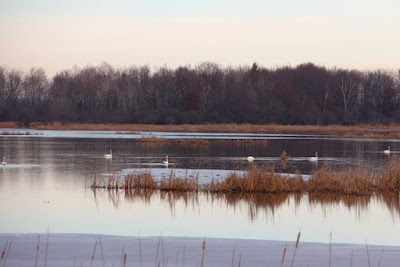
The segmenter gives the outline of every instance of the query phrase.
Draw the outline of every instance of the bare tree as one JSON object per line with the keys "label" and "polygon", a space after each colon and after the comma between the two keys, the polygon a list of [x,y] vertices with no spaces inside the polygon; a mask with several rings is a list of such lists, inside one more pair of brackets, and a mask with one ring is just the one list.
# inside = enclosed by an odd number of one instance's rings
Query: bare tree
{"label": "bare tree", "polygon": [[7,74],[7,70],[5,67],[1,66],[0,67],[0,108],[4,106],[6,98],[6,84]]}
{"label": "bare tree", "polygon": [[362,78],[361,73],[355,70],[344,70],[340,69],[334,73],[333,82],[333,87],[338,94],[340,98],[340,102],[342,106],[343,116],[344,122],[348,124],[348,112],[350,104],[357,104],[356,101],[359,94]]}
{"label": "bare tree", "polygon": [[385,71],[381,70],[377,70],[375,71],[371,71],[366,74],[363,81],[363,90],[364,92],[363,97],[364,111],[368,117],[372,111],[378,118],[384,116],[388,116],[388,113],[391,108],[391,99],[388,99],[394,96],[392,91],[395,87],[394,75]]}
{"label": "bare tree", "polygon": [[19,99],[21,95],[23,87],[22,86],[23,77],[23,73],[20,71],[13,69],[9,71],[8,76],[6,83],[6,90],[5,94],[6,100],[10,107],[13,108],[16,106]]}
{"label": "bare tree", "polygon": [[28,105],[34,105],[39,103],[47,97],[48,89],[48,85],[49,85],[45,71],[41,68],[31,68],[28,73],[24,78],[23,85],[23,93],[25,98]]}

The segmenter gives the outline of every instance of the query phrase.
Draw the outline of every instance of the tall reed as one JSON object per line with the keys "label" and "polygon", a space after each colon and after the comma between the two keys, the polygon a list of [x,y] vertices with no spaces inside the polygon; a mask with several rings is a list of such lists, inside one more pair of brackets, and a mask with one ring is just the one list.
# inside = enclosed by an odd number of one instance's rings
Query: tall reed
{"label": "tall reed", "polygon": [[324,167],[318,170],[313,171],[306,181],[298,171],[297,171],[293,177],[275,172],[274,166],[266,167],[260,167],[255,164],[251,164],[245,173],[232,172],[224,180],[213,180],[208,184],[199,184],[198,175],[194,177],[177,177],[172,171],[169,176],[159,179],[155,179],[149,172],[137,174],[133,173],[120,178],[116,175],[111,176],[101,183],[95,175],[91,188],[120,189],[128,190],[137,189],[169,191],[194,192],[227,193],[298,193],[306,192],[319,195],[328,193],[333,194],[356,195],[369,195],[375,192],[400,192],[400,161],[395,160],[391,160],[383,174],[379,176],[371,174],[367,169],[360,167],[355,169],[351,169],[336,171]]}
{"label": "tall reed", "polygon": [[398,160],[392,159],[389,163],[382,176],[380,179],[378,179],[376,184],[377,188],[383,191],[387,190],[388,191],[400,191],[400,160]]}
{"label": "tall reed", "polygon": [[297,252],[297,250],[299,246],[300,240],[301,232],[300,230],[297,236],[295,247],[294,252],[291,263],[291,267],[293,266]]}
{"label": "tall reed", "polygon": [[336,193],[349,194],[362,195],[370,193],[374,189],[375,179],[371,175],[369,171],[364,169],[359,168],[355,170],[334,171],[323,168],[313,172],[307,184],[307,191],[311,193]]}

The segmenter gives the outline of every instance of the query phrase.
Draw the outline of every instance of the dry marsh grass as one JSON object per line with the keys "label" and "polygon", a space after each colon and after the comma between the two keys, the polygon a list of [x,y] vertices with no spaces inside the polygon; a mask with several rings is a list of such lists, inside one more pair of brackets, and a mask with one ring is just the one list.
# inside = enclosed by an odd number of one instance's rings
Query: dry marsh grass
{"label": "dry marsh grass", "polygon": [[362,195],[370,193],[375,189],[375,178],[371,176],[370,172],[364,169],[358,168],[354,170],[334,171],[330,170],[326,168],[323,168],[313,172],[310,178],[307,183],[307,191],[311,193],[332,193],[349,194]]}
{"label": "dry marsh grass", "polygon": [[192,145],[199,146],[206,146],[210,145],[210,141],[206,139],[194,138],[178,139],[174,139],[158,137],[144,137],[140,138],[134,139],[133,138],[134,142],[141,143],[146,143],[155,144],[159,143],[164,144],[174,144],[189,145],[194,146]]}
{"label": "dry marsh grass", "polygon": [[259,193],[272,193],[295,192],[302,192],[305,188],[305,182],[298,172],[295,178],[292,178],[275,173],[274,166],[269,169],[257,167],[257,165],[251,165],[249,168],[247,173],[243,175],[239,175],[235,173],[230,174],[223,182],[212,182],[209,186],[209,190],[212,192],[227,192],[231,193],[236,192]]}
{"label": "dry marsh grass", "polygon": [[258,145],[265,145],[269,142],[268,141],[267,139],[214,139],[216,140],[211,140],[211,143],[216,144],[220,144],[227,145],[225,144],[242,145],[242,144],[249,145],[255,144]]}
{"label": "dry marsh grass", "polygon": [[244,174],[232,173],[224,180],[213,180],[208,184],[199,184],[198,177],[190,178],[184,178],[176,177],[172,171],[168,177],[158,180],[152,177],[150,173],[138,174],[130,174],[121,179],[113,175],[100,183],[95,176],[91,188],[122,189],[149,189],[165,191],[178,191],[220,193],[296,193],[325,194],[366,195],[378,192],[400,192],[400,160],[392,160],[388,165],[385,172],[379,177],[373,175],[367,170],[360,168],[349,170],[335,171],[323,168],[313,172],[307,181],[298,172],[292,177],[276,173],[273,166],[268,168],[262,167],[252,164]]}
{"label": "dry marsh grass", "polygon": [[159,183],[159,189],[162,191],[175,191],[192,192],[196,192],[200,190],[201,188],[197,178],[179,178],[171,175],[171,176],[161,179]]}
{"label": "dry marsh grass", "polygon": [[[283,133],[322,134],[328,134],[339,137],[348,138],[400,138],[400,124],[390,124],[386,125],[380,124],[360,124],[348,126],[340,125],[289,125],[267,124],[258,125],[254,124],[204,124],[194,125],[190,124],[174,125],[129,124],[111,124],[79,123],[66,123],[54,122],[49,124],[39,123],[31,123],[30,128],[45,130],[97,130],[130,131],[136,132],[141,131],[166,131],[171,132],[175,131],[184,132],[219,132],[242,133],[274,133],[279,134]],[[0,128],[21,128],[21,125],[15,122],[0,122]]]}
{"label": "dry marsh grass", "polygon": [[282,155],[280,156],[282,161],[285,162],[288,158],[287,154],[285,150],[282,150],[284,151],[280,154]]}
{"label": "dry marsh grass", "polygon": [[376,185],[377,189],[381,190],[382,191],[400,191],[400,159],[399,161],[393,160],[391,160],[388,165],[380,179],[377,180]]}

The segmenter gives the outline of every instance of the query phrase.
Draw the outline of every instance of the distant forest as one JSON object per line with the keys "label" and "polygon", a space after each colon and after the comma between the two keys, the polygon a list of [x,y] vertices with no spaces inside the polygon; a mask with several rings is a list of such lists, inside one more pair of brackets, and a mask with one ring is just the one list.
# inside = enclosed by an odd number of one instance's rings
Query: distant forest
{"label": "distant forest", "polygon": [[335,124],[378,123],[400,122],[400,72],[385,70],[361,71],[353,69],[327,68],[309,63],[291,67],[265,68],[256,64],[247,67],[223,68],[216,64],[207,62],[193,67],[183,66],[173,69],[166,67],[161,67],[153,71],[147,66],[136,66],[124,68],[116,68],[106,63],[96,66],[91,66],[60,71],[53,78],[48,78],[42,68],[33,68],[25,72],[0,66],[0,121],[18,121],[26,125],[34,121],[45,122],[59,121],[64,122],[178,124],[225,123],[249,123],[262,124],[266,123],[289,124]]}

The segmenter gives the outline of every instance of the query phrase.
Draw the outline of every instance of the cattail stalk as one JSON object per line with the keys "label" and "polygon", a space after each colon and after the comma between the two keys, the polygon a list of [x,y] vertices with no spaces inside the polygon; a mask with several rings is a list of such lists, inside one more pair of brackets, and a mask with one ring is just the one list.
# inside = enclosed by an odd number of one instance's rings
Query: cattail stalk
{"label": "cattail stalk", "polygon": [[91,257],[91,265],[89,266],[93,267],[93,266],[95,255],[97,244],[97,239],[96,239],[93,250]]}
{"label": "cattail stalk", "polygon": [[201,244],[202,250],[202,257],[200,266],[203,267],[204,267],[205,252],[206,246],[206,242],[205,238],[202,242],[202,246]]}
{"label": "cattail stalk", "polygon": [[233,247],[232,260],[231,267],[234,267],[234,263],[235,251],[235,246]]}
{"label": "cattail stalk", "polygon": [[139,245],[139,255],[140,263],[140,267],[143,267],[143,260],[142,253],[141,240],[140,235],[138,239]]}
{"label": "cattail stalk", "polygon": [[49,245],[49,228],[47,228],[47,235],[46,240],[45,255],[45,260],[44,267],[47,267],[48,251]]}
{"label": "cattail stalk", "polygon": [[36,248],[35,262],[34,267],[37,267],[37,263],[39,254],[40,246],[40,235],[38,235],[38,240]]}
{"label": "cattail stalk", "polygon": [[105,261],[104,256],[102,242],[100,234],[98,237],[100,250],[102,262],[103,263],[103,267],[105,267],[106,263],[105,265]]}
{"label": "cattail stalk", "polygon": [[329,267],[331,267],[331,254],[332,240],[332,233],[330,233],[330,237],[329,250]]}
{"label": "cattail stalk", "polygon": [[293,267],[294,262],[297,252],[297,251],[299,244],[301,233],[299,230],[299,234],[298,232],[296,243],[294,252],[291,264],[291,267]]}
{"label": "cattail stalk", "polygon": [[366,243],[366,250],[368,262],[368,266],[371,267],[371,265],[369,251],[367,240],[365,241]]}
{"label": "cattail stalk", "polygon": [[285,243],[285,246],[283,250],[281,261],[281,267],[283,267],[286,255],[287,250],[287,246]]}

